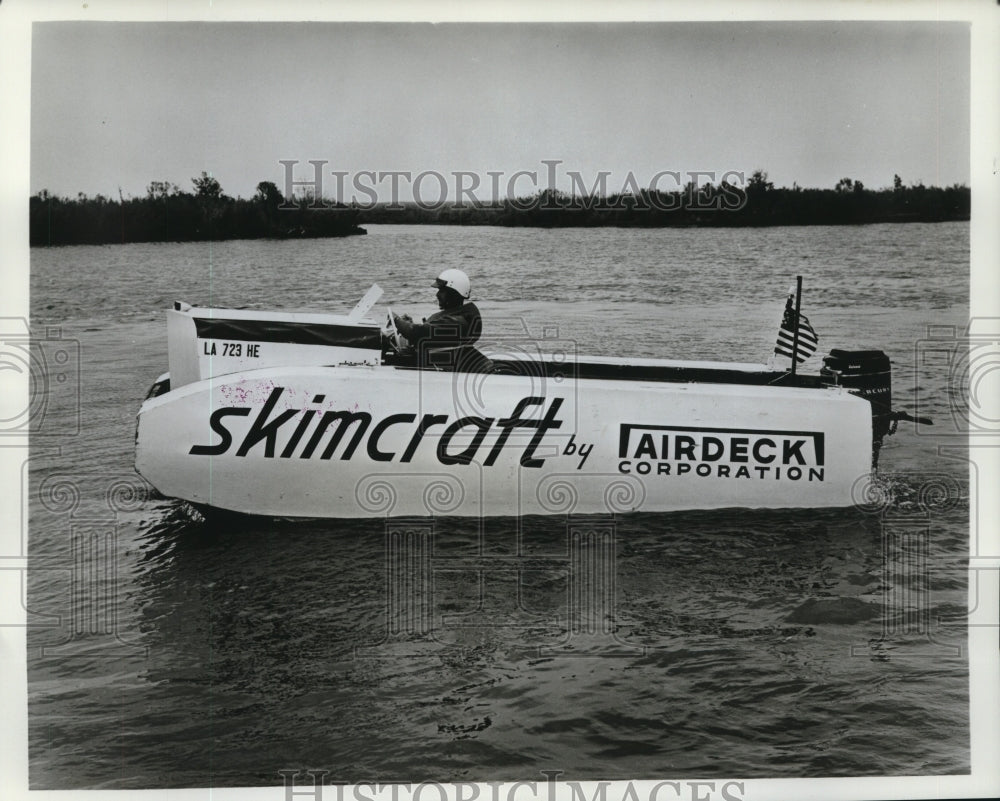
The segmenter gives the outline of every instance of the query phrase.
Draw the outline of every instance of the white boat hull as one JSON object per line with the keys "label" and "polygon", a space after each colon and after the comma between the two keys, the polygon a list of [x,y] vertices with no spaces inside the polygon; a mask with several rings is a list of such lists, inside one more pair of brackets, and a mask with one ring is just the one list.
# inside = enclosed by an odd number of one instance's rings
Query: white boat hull
{"label": "white boat hull", "polygon": [[145,401],[137,418],[136,469],[163,494],[210,507],[257,515],[334,518],[442,515],[475,516],[647,512],[734,507],[773,508],[850,506],[854,483],[871,473],[872,411],[869,402],[840,388],[805,388],[638,380],[574,379],[541,375],[470,374],[358,365],[265,367],[193,381]]}

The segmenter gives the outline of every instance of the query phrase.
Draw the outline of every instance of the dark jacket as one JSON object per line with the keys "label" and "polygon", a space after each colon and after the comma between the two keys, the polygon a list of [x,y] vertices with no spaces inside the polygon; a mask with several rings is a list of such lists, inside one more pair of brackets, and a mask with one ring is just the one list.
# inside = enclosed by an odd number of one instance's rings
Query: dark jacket
{"label": "dark jacket", "polygon": [[414,323],[408,338],[415,348],[422,344],[426,347],[455,347],[459,345],[473,345],[479,338],[482,331],[482,319],[478,309],[474,303],[466,302],[459,308],[439,311],[425,319],[424,323]]}
{"label": "dark jacket", "polygon": [[482,332],[482,320],[479,310],[473,302],[466,302],[459,308],[438,311],[421,323],[414,323],[407,338],[420,355],[422,364],[465,372],[493,372],[492,363],[472,345],[479,339]]}

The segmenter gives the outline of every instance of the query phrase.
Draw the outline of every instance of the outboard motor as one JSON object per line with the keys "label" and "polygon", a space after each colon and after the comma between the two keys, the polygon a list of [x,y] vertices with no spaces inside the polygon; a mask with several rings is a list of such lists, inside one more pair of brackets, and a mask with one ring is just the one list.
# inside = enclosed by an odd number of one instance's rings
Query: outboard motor
{"label": "outboard motor", "polygon": [[823,359],[823,366],[820,371],[822,386],[840,386],[870,402],[872,411],[873,435],[873,470],[877,465],[878,453],[885,435],[893,433],[898,416],[893,413],[891,407],[891,368],[888,356],[879,350],[850,351],[834,349]]}

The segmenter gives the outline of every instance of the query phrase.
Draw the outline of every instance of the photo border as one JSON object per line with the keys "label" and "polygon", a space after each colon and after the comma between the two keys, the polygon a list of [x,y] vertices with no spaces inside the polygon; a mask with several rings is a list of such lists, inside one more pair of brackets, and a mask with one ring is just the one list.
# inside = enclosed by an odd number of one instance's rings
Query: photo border
{"label": "photo border", "polygon": [[[0,4],[0,74],[5,76],[4,100],[0,110],[0,173],[5,177],[0,193],[0,317],[29,318],[28,293],[29,246],[27,241],[29,185],[31,24],[37,20],[347,21],[562,22],[818,20],[839,19],[880,21],[965,20],[971,24],[971,127],[970,318],[998,318],[1000,242],[996,147],[1000,139],[1000,9],[995,2],[775,2],[621,2],[612,5],[586,2],[540,4],[495,1],[461,4],[446,2],[367,2],[278,4],[261,0],[194,2],[182,0],[143,3],[4,0]],[[990,797],[1000,792],[1000,733],[997,628],[995,617],[992,625],[969,627],[970,729],[971,776],[840,779],[747,779],[744,799],[798,799]],[[0,557],[5,619],[23,623],[0,627],[4,676],[1,698],[7,721],[0,746],[0,778],[6,798],[28,798],[25,610],[21,598],[11,599],[11,577],[26,570],[27,439],[0,442],[0,467],[3,477],[0,529],[4,538]],[[970,608],[974,608],[976,591],[991,593],[995,600],[1000,577],[1000,495],[980,492],[970,514]],[[169,791],[169,799],[288,799],[282,787],[214,788]],[[1000,449],[969,443],[981,487],[1000,486]],[[44,791],[43,798],[122,798],[122,791]],[[127,797],[165,798],[164,792],[127,791]],[[646,780],[635,784],[641,797],[656,782]],[[590,797],[599,783],[580,782]],[[29,397],[27,380],[14,403]],[[573,798],[567,787],[561,787],[556,798]],[[485,785],[479,798],[492,798]],[[337,798],[332,789],[322,797]],[[389,799],[389,790],[376,795]],[[296,801],[312,795],[294,795]]]}

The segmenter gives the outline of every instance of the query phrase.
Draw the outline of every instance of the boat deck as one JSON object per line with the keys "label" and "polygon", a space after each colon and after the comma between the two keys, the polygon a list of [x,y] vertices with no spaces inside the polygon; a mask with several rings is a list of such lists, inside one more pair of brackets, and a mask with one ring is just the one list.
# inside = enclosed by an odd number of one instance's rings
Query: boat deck
{"label": "boat deck", "polygon": [[[631,381],[674,383],[699,383],[810,388],[820,388],[823,384],[819,375],[792,374],[788,371],[774,370],[762,364],[697,361],[679,361],[637,358],[626,361],[617,358],[586,356],[574,358],[543,353],[542,358],[491,358],[493,365],[499,374],[556,379]],[[418,364],[416,357],[388,353],[383,361],[385,365],[408,370],[451,369],[450,362],[440,367]]]}
{"label": "boat deck", "polygon": [[555,363],[550,361],[528,363],[518,360],[493,360],[497,370],[502,373],[535,375],[578,380],[607,380],[682,383],[700,383],[758,385],[776,385],[809,388],[821,387],[820,377],[799,374],[793,375],[789,372],[768,370],[762,366],[756,370],[708,366],[622,363],[612,363],[588,361]]}

